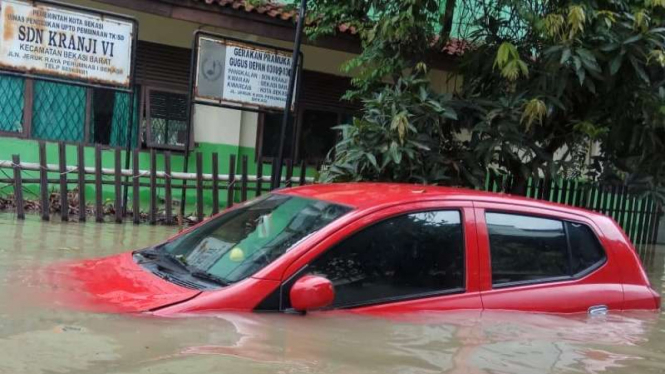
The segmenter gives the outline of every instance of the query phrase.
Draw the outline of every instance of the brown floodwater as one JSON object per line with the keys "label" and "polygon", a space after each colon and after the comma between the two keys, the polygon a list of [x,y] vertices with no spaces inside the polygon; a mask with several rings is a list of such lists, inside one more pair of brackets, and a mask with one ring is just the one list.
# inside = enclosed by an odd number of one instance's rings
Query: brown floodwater
{"label": "brown floodwater", "polygon": [[[614,313],[604,316],[568,316],[518,313],[474,312],[422,313],[378,317],[313,313],[306,316],[247,313],[231,313],[173,318],[82,313],[30,303],[30,296],[55,286],[36,282],[31,275],[35,267],[58,261],[107,255],[159,242],[175,232],[174,228],[150,225],[41,222],[38,217],[30,216],[24,221],[17,221],[10,214],[0,214],[0,373],[250,373],[622,373],[665,373],[665,319],[660,312]],[[638,248],[653,283],[662,292],[665,285],[664,265],[665,246]]]}

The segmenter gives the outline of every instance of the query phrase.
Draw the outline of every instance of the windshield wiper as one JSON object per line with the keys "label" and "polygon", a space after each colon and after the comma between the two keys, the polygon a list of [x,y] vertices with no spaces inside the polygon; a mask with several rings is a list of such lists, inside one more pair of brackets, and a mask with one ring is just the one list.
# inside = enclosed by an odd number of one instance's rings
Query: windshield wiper
{"label": "windshield wiper", "polygon": [[153,248],[149,249],[133,252],[147,259],[154,260],[158,260],[165,259],[169,262],[175,265],[182,270],[190,272],[189,268],[185,263],[175,256],[168,252],[163,250],[157,250]]}
{"label": "windshield wiper", "polygon": [[201,270],[191,269],[190,267],[190,274],[194,277],[205,280],[211,281],[222,286],[227,286],[231,283],[230,282],[220,277],[210,273]]}
{"label": "windshield wiper", "polygon": [[183,270],[188,273],[193,277],[204,280],[210,281],[222,286],[227,286],[231,283],[223,278],[199,269],[187,264],[176,256],[166,251],[150,249],[134,252],[150,260],[160,259],[166,259],[171,263],[177,266],[181,270]]}

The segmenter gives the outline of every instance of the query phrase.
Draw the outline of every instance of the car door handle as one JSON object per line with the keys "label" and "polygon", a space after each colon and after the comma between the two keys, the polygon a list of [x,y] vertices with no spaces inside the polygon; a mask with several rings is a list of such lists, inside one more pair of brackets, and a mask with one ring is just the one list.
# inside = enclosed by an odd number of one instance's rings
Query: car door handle
{"label": "car door handle", "polygon": [[588,314],[591,315],[606,315],[608,312],[608,307],[605,305],[596,305],[588,308]]}

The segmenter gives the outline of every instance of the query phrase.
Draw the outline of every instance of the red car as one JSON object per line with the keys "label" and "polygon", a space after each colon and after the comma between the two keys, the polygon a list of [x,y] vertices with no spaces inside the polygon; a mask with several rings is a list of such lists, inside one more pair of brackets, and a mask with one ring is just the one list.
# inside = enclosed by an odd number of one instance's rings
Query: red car
{"label": "red car", "polygon": [[195,226],[154,247],[104,258],[72,263],[58,268],[59,285],[68,284],[73,291],[68,302],[95,310],[117,312],[152,312],[159,315],[208,311],[297,311],[347,309],[363,312],[397,312],[430,310],[481,309],[566,313],[660,308],[660,295],[652,289],[630,241],[613,219],[593,212],[540,201],[461,189],[411,185],[360,183],[304,186],[276,191],[226,211]]}

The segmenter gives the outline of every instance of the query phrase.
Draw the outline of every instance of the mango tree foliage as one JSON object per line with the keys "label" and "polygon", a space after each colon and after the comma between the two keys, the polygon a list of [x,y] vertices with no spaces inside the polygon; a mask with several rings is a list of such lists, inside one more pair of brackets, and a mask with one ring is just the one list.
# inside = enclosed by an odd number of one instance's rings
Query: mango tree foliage
{"label": "mango tree foliage", "polygon": [[[356,28],[362,42],[363,52],[343,67],[357,74],[349,97],[364,100],[364,110],[353,122],[342,127],[343,138],[330,155],[329,169],[322,174],[325,180],[388,180],[459,184],[479,187],[487,170],[494,169],[515,175],[514,193],[523,193],[529,178],[583,177],[625,181],[664,200],[665,166],[665,4],[660,0],[456,0],[457,12],[468,16],[462,36],[470,46],[457,66],[457,74],[463,76],[463,84],[453,96],[434,93],[427,79],[427,70],[446,56],[438,52],[447,40],[445,1],[423,0],[384,1],[380,0],[309,0],[313,23],[308,32],[311,37],[335,33],[340,23]],[[590,143],[599,144],[602,154],[593,161],[591,170],[585,166]],[[461,19],[457,17],[457,27],[461,30]]]}
{"label": "mango tree foliage", "polygon": [[429,90],[429,82],[422,78],[424,72],[415,75],[399,78],[394,85],[386,86],[364,102],[363,116],[354,119],[354,123],[342,125],[337,128],[342,131],[342,137],[333,150],[334,160],[323,172],[322,177],[327,181],[403,181],[423,183],[451,183],[450,177],[458,174],[455,162],[450,161],[464,153],[462,143],[455,139],[454,134],[460,130],[454,127],[457,123],[457,115],[454,109],[446,104],[450,99]]}
{"label": "mango tree foliage", "polygon": [[[486,7],[478,18],[476,27],[468,38],[477,47],[465,55],[461,69],[466,79],[458,98],[466,104],[465,119],[474,136],[470,146],[486,167],[496,165],[517,177],[514,192],[523,193],[528,177],[578,176],[586,171],[588,177],[627,181],[635,188],[641,188],[663,198],[660,191],[665,181],[665,143],[663,105],[664,61],[660,58],[665,45],[664,8],[658,4],[649,4],[642,1],[557,1],[551,2],[497,1],[494,7]],[[601,146],[601,156],[595,159],[591,171],[583,167],[591,141]],[[513,18],[504,18],[507,11]],[[492,61],[485,56],[495,56]]]}

